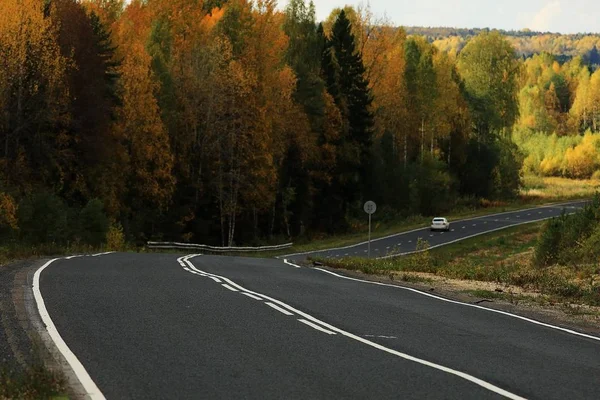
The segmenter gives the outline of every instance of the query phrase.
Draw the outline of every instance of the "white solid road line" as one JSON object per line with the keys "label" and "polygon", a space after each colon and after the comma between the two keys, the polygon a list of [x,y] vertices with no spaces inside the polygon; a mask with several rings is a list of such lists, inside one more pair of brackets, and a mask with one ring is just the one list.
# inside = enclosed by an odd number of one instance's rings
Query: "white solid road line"
{"label": "white solid road line", "polygon": [[95,254],[92,255],[92,257],[96,257],[100,256],[107,255],[115,253],[116,252],[110,251],[112,252],[107,252]]}
{"label": "white solid road line", "polygon": [[263,299],[257,296],[253,295],[249,293],[243,292],[241,292],[242,294],[255,300],[262,301]]}
{"label": "white solid road line", "polygon": [[221,285],[229,290],[234,292],[238,292],[238,289],[235,288],[227,284],[223,284]]}
{"label": "white solid road line", "polygon": [[294,314],[270,302],[265,302],[265,304],[282,313],[285,315],[289,316],[294,315]]}
{"label": "white solid road line", "polygon": [[298,319],[298,321],[307,325],[315,329],[330,335],[336,335],[336,333],[323,328],[322,327],[304,319]]}
{"label": "white solid road line", "polygon": [[[563,206],[564,207],[571,204],[578,203],[586,203],[590,201],[582,200],[580,201],[573,201],[553,204],[549,204],[544,206],[526,209],[517,210],[485,215],[454,221],[456,223],[462,223],[479,219],[493,217],[521,212],[533,211],[541,209],[550,209]],[[274,257],[280,259],[303,255],[334,251],[344,250],[361,246],[368,244],[368,240],[363,242],[342,247],[304,252],[290,254]],[[372,243],[417,232],[426,231],[430,228],[419,228],[409,231],[402,232],[371,240]],[[577,209],[576,207],[570,206],[569,208]]]}
{"label": "white solid road line", "polygon": [[[527,221],[508,225],[498,228],[478,233],[440,244],[431,246],[427,249],[423,250],[418,250],[396,254],[391,255],[377,258],[378,259],[387,259],[400,257],[408,255],[420,253],[459,242],[476,237],[489,234],[495,232],[518,226],[540,222],[552,219],[554,217],[549,217],[531,221]],[[575,213],[575,211],[568,213],[568,215]]]}
{"label": "white solid road line", "polygon": [[35,272],[33,282],[33,291],[39,314],[43,322],[50,337],[60,352],[66,360],[79,381],[86,392],[85,397],[94,400],[104,400],[105,397],[93,381],[84,367],[62,338],[52,320],[48,312],[40,290],[40,275],[46,268],[54,262],[61,259],[54,259],[49,261]]}
{"label": "white solid road line", "polygon": [[392,339],[396,339],[398,338],[394,336],[376,335],[364,335],[364,337],[371,338],[377,338]]}
{"label": "white solid road line", "polygon": [[217,283],[221,283],[221,280],[217,279],[219,278],[213,277],[208,277],[213,280]]}
{"label": "white solid road line", "polygon": [[511,317],[531,323],[582,337],[598,341],[600,342],[600,337],[590,335],[565,328],[545,323],[515,314],[499,310],[488,308],[478,305],[448,299],[414,289],[397,285],[394,285],[348,277],[320,268],[312,268],[316,270],[344,279],[381,286],[385,286],[408,291],[449,303],[470,307]]}
{"label": "white solid road line", "polygon": [[290,262],[286,259],[283,260],[285,264],[292,266],[296,268],[301,268],[301,267],[295,264]]}
{"label": "white solid road line", "polygon": [[241,291],[253,294],[270,301],[284,308],[297,315],[301,316],[305,319],[321,326],[320,327],[340,334],[344,336],[385,352],[416,363],[462,378],[488,390],[512,400],[524,400],[524,398],[482,380],[466,373],[456,370],[425,360],[391,349],[353,334],[331,325],[297,309],[281,301],[260,293],[249,290],[237,284],[228,278],[220,275],[212,274],[198,269],[188,260],[194,256],[189,256],[185,262],[195,271],[211,276],[215,276]]}

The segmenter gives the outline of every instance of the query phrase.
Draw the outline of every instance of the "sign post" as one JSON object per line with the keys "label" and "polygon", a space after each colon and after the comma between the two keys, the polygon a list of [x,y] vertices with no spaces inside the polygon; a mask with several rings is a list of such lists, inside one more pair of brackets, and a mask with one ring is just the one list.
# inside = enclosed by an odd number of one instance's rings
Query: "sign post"
{"label": "sign post", "polygon": [[368,258],[370,258],[371,254],[371,222],[372,216],[376,211],[377,207],[375,202],[371,201],[369,201],[365,203],[364,207],[364,211],[368,214],[369,218],[369,223],[368,244]]}

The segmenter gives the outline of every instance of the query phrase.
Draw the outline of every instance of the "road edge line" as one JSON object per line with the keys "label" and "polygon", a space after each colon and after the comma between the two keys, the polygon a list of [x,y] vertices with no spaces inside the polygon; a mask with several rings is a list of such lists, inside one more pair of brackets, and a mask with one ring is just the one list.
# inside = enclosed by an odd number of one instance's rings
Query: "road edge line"
{"label": "road edge line", "polygon": [[591,340],[600,341],[600,337],[580,332],[570,329],[535,320],[534,319],[511,313],[506,311],[489,308],[474,304],[449,299],[411,288],[399,285],[395,285],[349,277],[320,268],[313,268],[311,269],[316,270],[344,279],[381,286],[385,286],[408,291],[421,295],[439,300],[450,303],[474,308],[507,316],[521,320],[565,333],[586,338]]}
{"label": "road edge line", "polygon": [[291,262],[286,259],[283,260],[285,264],[292,266],[296,268],[302,268],[302,267]]}
{"label": "road edge line", "polygon": [[38,317],[41,321],[41,326],[37,326],[36,330],[47,349],[55,358],[59,355],[62,360],[56,360],[61,366],[70,383],[76,380],[85,393],[83,395],[86,399],[99,400],[105,400],[104,396],[87,372],[85,368],[68,346],[58,331],[51,318],[45,304],[40,288],[40,277],[42,272],[54,262],[63,258],[56,258],[47,262],[35,271],[32,286],[26,286],[33,296],[32,297],[35,303],[35,310],[30,310],[29,318]]}
{"label": "road edge line", "polygon": [[[451,222],[452,224],[475,220],[514,213],[525,212],[535,210],[565,206],[572,204],[589,202],[591,200],[587,200],[576,200],[568,202],[550,204],[541,206],[498,213],[484,215],[453,221]],[[297,256],[334,251],[343,250],[364,245],[368,243],[368,241],[364,241],[362,242],[342,247],[322,249],[283,255],[275,257],[277,259],[286,259]],[[373,243],[403,235],[423,231],[427,231],[430,229],[426,227],[424,228],[419,228],[407,231],[400,232],[383,237],[374,239],[370,242]],[[533,223],[538,222],[543,220],[530,221]]]}
{"label": "road edge line", "polygon": [[[401,257],[420,253],[457,243],[477,237],[489,234],[519,226],[543,222],[555,218],[554,216],[533,221],[528,221],[515,224],[509,225],[491,230],[475,234],[437,245],[432,246],[422,250],[417,250],[409,252],[400,253],[376,258],[376,260],[383,260]],[[572,213],[567,215],[572,215]]]}

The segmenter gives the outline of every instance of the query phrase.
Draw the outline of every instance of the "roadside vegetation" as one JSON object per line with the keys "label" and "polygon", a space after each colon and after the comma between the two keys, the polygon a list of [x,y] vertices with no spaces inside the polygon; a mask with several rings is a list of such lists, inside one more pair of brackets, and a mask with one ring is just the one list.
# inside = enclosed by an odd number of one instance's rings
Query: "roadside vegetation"
{"label": "roadside vegetation", "polygon": [[[540,177],[533,175],[526,175],[523,180],[523,186],[518,197],[511,200],[500,200],[492,201],[484,199],[464,199],[449,212],[442,215],[452,221],[497,213],[512,211],[545,204],[583,199],[591,199],[600,189],[600,180],[580,180],[558,177]],[[352,221],[352,231],[344,234],[330,235],[324,233],[307,235],[297,239],[294,243],[293,248],[283,251],[248,254],[243,255],[254,257],[267,257],[306,252],[353,245],[367,240],[368,223],[366,216],[362,216],[362,220],[357,218]],[[425,216],[419,215],[414,215],[406,217],[384,210],[376,213],[373,217],[372,238],[375,239],[414,229],[428,227],[434,215]]]}
{"label": "roadside vegetation", "polygon": [[83,207],[69,206],[59,197],[49,192],[39,192],[23,197],[19,204],[13,204],[5,198],[0,197],[0,265],[13,260],[65,254],[87,253],[102,250],[122,250],[126,248],[125,238],[122,227],[109,219],[100,200],[95,199],[91,200]]}
{"label": "roadside vegetation", "polygon": [[[352,259],[332,260],[319,260],[329,267],[360,271],[367,274],[376,274],[394,277],[401,276],[410,277],[402,280],[409,281],[411,276],[423,278],[439,277],[467,281],[489,282],[497,284],[518,287],[530,292],[536,293],[539,301],[553,303],[572,303],[600,307],[600,198],[596,196],[594,203],[578,213],[570,216],[564,215],[546,222],[511,228],[478,238],[474,238],[445,247],[428,250],[428,244],[423,240],[418,245],[422,252],[408,256],[383,260]],[[491,293],[487,292],[484,298],[515,296],[506,294]]]}
{"label": "roadside vegetation", "polygon": [[[282,10],[274,0],[205,1],[7,0],[0,1],[0,179],[0,237],[3,243],[109,246],[108,229],[136,247],[150,240],[180,241],[216,245],[252,245],[319,240],[337,235],[353,235],[363,229],[362,203],[373,199],[380,207],[380,234],[422,224],[421,215],[445,214],[456,217],[475,212],[482,206],[492,210],[527,201],[519,197],[524,175],[587,179],[598,178],[599,84],[597,36],[551,37],[553,44],[569,42],[569,46],[529,46],[509,33],[488,30],[466,32],[458,48],[446,48],[413,28],[408,32],[372,15],[368,7],[335,8],[324,21],[317,21],[315,6],[304,0],[290,0]],[[92,236],[79,215],[86,208],[93,223],[105,221]],[[538,187],[527,194],[542,201],[561,197]],[[522,38],[532,43],[545,35],[529,33]]]}
{"label": "roadside vegetation", "polygon": [[[525,45],[510,32],[465,31],[459,47],[452,49],[434,43],[427,30],[403,30],[373,16],[368,7],[335,8],[323,22],[317,20],[314,5],[304,0],[291,0],[282,11],[274,0],[209,2],[71,0],[3,0],[0,4],[0,138],[0,239],[4,246],[123,248],[125,242],[140,248],[147,240],[181,241],[217,245],[255,245],[293,242],[315,248],[353,243],[364,231],[363,201],[372,199],[380,205],[375,236],[420,226],[432,215],[443,214],[453,218],[588,195],[600,176],[600,144],[598,36],[550,37],[554,43],[570,42],[568,47],[549,46],[562,54],[551,54],[546,47]],[[522,38],[534,42],[545,35],[529,33]],[[588,179],[581,185],[560,179]]]}
{"label": "roadside vegetation", "polygon": [[24,371],[10,371],[0,367],[0,400],[67,400],[68,398],[65,394],[67,389],[65,381],[60,375],[49,371],[45,367],[37,366]]}

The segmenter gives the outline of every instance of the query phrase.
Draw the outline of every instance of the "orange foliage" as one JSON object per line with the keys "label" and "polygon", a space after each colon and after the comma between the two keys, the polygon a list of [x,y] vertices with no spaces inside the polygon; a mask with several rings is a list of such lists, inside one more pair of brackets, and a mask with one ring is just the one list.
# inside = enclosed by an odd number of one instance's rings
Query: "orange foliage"
{"label": "orange foliage", "polygon": [[160,116],[160,111],[155,95],[159,89],[152,72],[151,65],[152,60],[146,49],[146,44],[150,29],[148,9],[141,3],[136,1],[128,7],[120,22],[117,36],[120,50],[124,57],[120,70],[122,77],[123,96],[122,105],[119,109],[119,122],[116,127],[116,132],[128,143],[130,172],[132,176],[130,189],[135,190],[147,202],[151,202],[163,207],[169,203],[175,182],[172,174],[173,160],[167,133]]}
{"label": "orange foliage", "polygon": [[17,210],[17,206],[15,200],[9,195],[5,193],[0,193],[0,227],[9,227],[12,229],[18,229]]}

